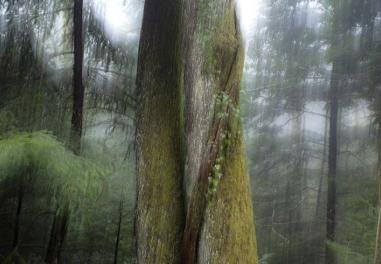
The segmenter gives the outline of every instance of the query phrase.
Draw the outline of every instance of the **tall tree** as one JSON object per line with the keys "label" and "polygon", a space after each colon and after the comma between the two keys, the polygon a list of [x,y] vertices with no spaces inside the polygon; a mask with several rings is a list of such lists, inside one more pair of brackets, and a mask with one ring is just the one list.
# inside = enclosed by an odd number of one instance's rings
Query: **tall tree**
{"label": "tall tree", "polygon": [[[378,115],[378,131],[377,144],[378,160],[378,164],[377,175],[379,183],[378,207],[378,216],[376,230],[375,246],[374,257],[374,262],[372,263],[376,264],[380,263],[381,259],[380,253],[381,227],[381,109],[379,109]],[[381,100],[381,95],[380,98]]]}
{"label": "tall tree", "polygon": [[83,34],[83,0],[74,0],[73,28],[74,48],[74,55],[73,78],[73,105],[72,112],[71,129],[70,142],[72,150],[77,154],[80,154],[81,150],[81,143],[83,120],[84,93],[83,76],[83,59],[84,55]]}
{"label": "tall tree", "polygon": [[[376,228],[375,246],[374,255],[374,264],[380,263],[381,259],[380,245],[381,243],[381,93],[379,87],[381,87],[381,41],[372,43],[373,48],[369,54],[370,60],[369,64],[373,70],[369,75],[371,92],[373,101],[372,105],[373,109],[376,119],[376,124],[378,129],[377,138],[377,152],[378,156],[377,177],[378,182],[379,186],[378,203],[378,216]],[[379,7],[381,10],[381,5]]]}
{"label": "tall tree", "polygon": [[235,8],[235,1],[231,0],[217,1],[217,0],[185,1],[184,29],[185,57],[185,79],[184,83],[186,98],[186,106],[185,110],[187,151],[185,171],[188,185],[188,208],[183,245],[183,263],[257,263],[256,243],[249,180],[246,168],[241,124],[239,116],[239,106],[240,84],[244,59],[244,49]]}
{"label": "tall tree", "polygon": [[119,206],[119,211],[117,229],[116,239],[115,243],[114,256],[114,262],[112,263],[117,264],[118,262],[118,256],[120,243],[121,233],[121,229],[123,217],[123,198],[121,195]]}
{"label": "tall tree", "polygon": [[337,133],[338,111],[338,92],[339,86],[337,66],[338,68],[337,62],[333,62],[333,67],[331,79],[329,100],[330,118],[329,116],[330,121],[329,132],[328,162],[328,180],[327,203],[327,221],[326,236],[327,240],[332,241],[336,240],[335,239],[336,213],[336,185],[337,163]]}
{"label": "tall tree", "polygon": [[137,202],[135,230],[137,239],[137,258],[139,263],[180,263],[180,244],[183,230],[184,214],[182,187],[183,171],[182,167],[181,100],[181,90],[180,79],[181,75],[180,40],[180,22],[181,0],[147,0],[145,4],[138,60],[137,83],[136,143],[137,159]]}

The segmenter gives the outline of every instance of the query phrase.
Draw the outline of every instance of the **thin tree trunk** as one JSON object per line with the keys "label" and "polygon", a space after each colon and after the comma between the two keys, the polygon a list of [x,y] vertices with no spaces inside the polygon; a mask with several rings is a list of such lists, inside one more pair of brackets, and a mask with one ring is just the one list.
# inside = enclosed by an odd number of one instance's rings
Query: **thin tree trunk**
{"label": "thin tree trunk", "polygon": [[315,219],[318,219],[319,215],[319,212],[321,204],[322,193],[324,176],[325,176],[326,157],[327,143],[328,135],[327,137],[328,131],[328,127],[329,129],[328,123],[329,119],[328,118],[329,110],[327,107],[326,114],[326,118],[324,130],[324,138],[323,147],[322,160],[320,168],[320,176],[318,189],[316,205],[315,214]]}
{"label": "thin tree trunk", "polygon": [[58,218],[56,214],[55,214],[53,218],[53,222],[51,228],[49,241],[45,257],[45,261],[47,264],[51,264],[55,262],[56,249],[57,233],[56,231],[58,223]]}
{"label": "thin tree trunk", "polygon": [[13,241],[12,246],[15,250],[18,246],[20,241],[20,232],[21,220],[21,216],[24,200],[25,193],[27,188],[28,184],[25,179],[30,179],[32,172],[32,171],[31,167],[27,167],[26,172],[25,170],[25,175],[21,175],[19,181],[17,197],[17,206],[15,216],[15,223],[13,233]]}
{"label": "thin tree trunk", "polygon": [[[376,235],[375,249],[374,256],[374,264],[379,264],[380,262],[380,245],[381,227],[381,183],[379,185],[379,190],[378,213],[378,217]],[[381,180],[379,181],[381,182]]]}
{"label": "thin tree trunk", "polygon": [[59,240],[57,256],[57,263],[61,263],[62,262],[61,259],[62,249],[67,235],[69,223],[70,213],[70,206],[68,202],[66,202],[64,206],[63,211],[61,218],[61,225],[59,231]]}
{"label": "thin tree trunk", "polygon": [[83,47],[83,0],[74,0],[73,30],[74,34],[74,55],[73,78],[73,104],[71,126],[70,144],[72,149],[76,154],[80,154],[81,150],[81,143],[83,120],[84,95],[83,74],[83,58],[84,54]]}
{"label": "thin tree trunk", "polygon": [[181,78],[180,33],[181,0],[146,0],[145,4],[138,60],[137,83],[137,96],[138,100],[136,118],[137,190],[137,202],[135,228],[137,243],[137,255],[138,263],[180,263],[180,246],[184,224],[184,203],[182,189],[183,170],[182,135]]}
{"label": "thin tree trunk", "polygon": [[285,259],[285,263],[288,264],[290,263],[290,253],[291,241],[291,237],[293,233],[292,228],[292,218],[293,214],[292,212],[291,193],[291,189],[290,184],[291,186],[290,179],[292,177],[287,177],[287,180],[285,194],[285,208],[283,209],[287,210],[286,212],[284,222],[288,223],[286,227],[286,234],[288,241],[284,246],[283,250],[285,251],[284,253]]}
{"label": "thin tree trunk", "polygon": [[211,0],[211,1],[186,1],[184,9],[187,13],[184,17],[185,65],[186,119],[186,131],[187,153],[185,171],[188,193],[188,209],[182,251],[184,264],[203,263],[257,263],[255,232],[253,218],[253,211],[250,192],[250,185],[245,162],[241,123],[237,115],[239,104],[240,83],[244,58],[244,50],[235,11],[235,1],[226,0],[222,1]]}
{"label": "thin tree trunk", "polygon": [[70,213],[70,207],[67,201],[62,209],[62,212],[58,212],[59,208],[57,207],[55,216],[54,216],[52,225],[51,229],[50,238],[45,258],[45,262],[48,264],[60,263],[60,259],[63,245],[66,238],[68,228]]}
{"label": "thin tree trunk", "polygon": [[[379,184],[379,189],[378,210],[378,216],[376,234],[375,248],[374,257],[374,264],[379,264],[381,263],[380,254],[380,249],[381,229],[381,106],[379,107],[378,120],[378,136],[377,140],[378,154],[378,166],[377,173]],[[381,95],[379,98],[379,103],[381,100]]]}
{"label": "thin tree trunk", "polygon": [[20,227],[21,215],[23,204],[24,195],[25,191],[25,188],[23,180],[22,179],[20,185],[18,189],[17,201],[17,205],[15,217],[15,223],[13,233],[13,242],[12,246],[14,250],[15,249],[18,247],[19,243],[19,237]]}
{"label": "thin tree trunk", "polygon": [[[335,241],[336,217],[336,187],[337,165],[337,145],[338,147],[337,138],[337,133],[338,111],[339,107],[338,102],[339,78],[339,74],[337,62],[334,61],[331,75],[330,94],[330,118],[328,160],[328,175],[327,206],[327,210],[326,233],[326,239],[331,242]],[[334,262],[333,257],[330,253],[328,249],[326,252],[326,263],[331,264]]]}
{"label": "thin tree trunk", "polygon": [[117,264],[118,262],[118,256],[120,240],[121,227],[122,223],[122,217],[123,207],[123,203],[122,196],[120,201],[119,208],[119,214],[118,223],[116,239],[114,253],[114,264]]}

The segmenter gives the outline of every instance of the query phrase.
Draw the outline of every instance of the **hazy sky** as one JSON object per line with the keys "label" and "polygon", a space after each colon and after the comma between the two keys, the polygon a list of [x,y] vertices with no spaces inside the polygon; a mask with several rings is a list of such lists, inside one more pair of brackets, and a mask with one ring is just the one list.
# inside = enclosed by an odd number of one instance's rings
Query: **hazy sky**
{"label": "hazy sky", "polygon": [[[115,41],[127,41],[131,38],[135,38],[137,33],[139,32],[139,26],[141,19],[142,10],[144,1],[142,0],[87,0],[95,3],[95,11],[99,19],[104,20],[106,30],[110,37]],[[261,0],[237,0],[238,10],[243,31],[246,39],[249,38],[252,33],[257,17],[258,17],[261,4]]]}
{"label": "hazy sky", "polygon": [[238,11],[240,19],[243,32],[245,39],[249,39],[252,35],[256,24],[256,22],[260,13],[261,4],[262,0],[237,0],[238,7]]}
{"label": "hazy sky", "polygon": [[135,40],[139,37],[141,20],[144,1],[142,0],[87,0],[96,4],[93,6],[93,10],[98,18],[100,20],[104,20],[104,24],[106,32],[111,40],[115,42],[122,43],[127,43]]}

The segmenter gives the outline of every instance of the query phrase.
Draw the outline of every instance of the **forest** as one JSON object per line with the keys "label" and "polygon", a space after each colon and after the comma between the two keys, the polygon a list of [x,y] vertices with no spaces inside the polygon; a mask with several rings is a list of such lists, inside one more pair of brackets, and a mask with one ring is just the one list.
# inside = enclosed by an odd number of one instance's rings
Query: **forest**
{"label": "forest", "polygon": [[0,0],[0,264],[321,264],[381,264],[381,0]]}

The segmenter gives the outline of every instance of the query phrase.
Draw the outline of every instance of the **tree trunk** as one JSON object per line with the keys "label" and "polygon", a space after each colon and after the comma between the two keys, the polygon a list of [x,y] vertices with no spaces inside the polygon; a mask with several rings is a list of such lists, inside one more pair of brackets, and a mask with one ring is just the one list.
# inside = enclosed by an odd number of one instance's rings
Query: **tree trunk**
{"label": "tree trunk", "polygon": [[187,155],[186,159],[185,172],[188,191],[188,211],[182,251],[183,256],[182,263],[257,263],[256,242],[249,180],[245,162],[241,123],[238,116],[240,85],[244,59],[244,49],[235,10],[235,1],[200,0],[185,2],[184,31],[185,57],[186,129]]}
{"label": "tree trunk", "polygon": [[[326,237],[327,241],[335,242],[336,215],[336,187],[337,165],[337,145],[338,147],[337,138],[338,106],[339,74],[337,62],[333,62],[333,66],[331,75],[330,92],[329,105],[330,103],[330,117],[329,136],[328,159],[328,177],[327,204]],[[326,252],[326,263],[332,264],[334,260],[328,249]]]}
{"label": "tree trunk", "polygon": [[21,219],[21,215],[23,204],[25,189],[24,181],[25,180],[21,179],[20,184],[18,190],[17,201],[17,205],[15,217],[15,223],[13,232],[14,236],[13,237],[13,241],[12,245],[13,249],[16,249],[18,247],[19,243],[20,223]]}
{"label": "tree trunk", "polygon": [[114,264],[117,264],[118,262],[118,256],[120,240],[121,227],[122,221],[123,203],[122,196],[120,201],[119,208],[119,214],[118,223],[116,239],[114,253]]}
{"label": "tree trunk", "polygon": [[68,202],[64,205],[63,212],[61,218],[61,225],[59,231],[59,240],[57,256],[57,263],[62,263],[61,260],[61,255],[63,246],[67,235],[69,223],[70,213],[70,206]]}
{"label": "tree trunk", "polygon": [[72,150],[77,154],[80,154],[81,150],[81,143],[83,120],[84,93],[83,76],[83,55],[84,57],[83,44],[83,0],[74,0],[74,14],[73,18],[74,44],[74,55],[73,78],[73,104],[71,126],[70,142]]}
{"label": "tree trunk", "polygon": [[51,229],[50,238],[45,258],[45,262],[48,264],[52,264],[59,263],[63,244],[66,238],[69,220],[70,214],[69,204],[70,203],[66,202],[60,213],[59,210],[61,210],[57,207],[55,216],[54,216],[52,225]]}
{"label": "tree trunk", "polygon": [[[378,160],[378,164],[377,175],[379,183],[379,189],[378,210],[378,216],[376,232],[375,248],[374,257],[374,264],[379,264],[381,261],[380,251],[381,229],[381,105],[379,105],[378,110],[378,133],[377,142]],[[378,103],[380,104],[381,100],[381,96],[379,96]]]}
{"label": "tree trunk", "polygon": [[318,222],[319,221],[318,219],[320,214],[320,210],[322,197],[323,187],[323,183],[325,174],[326,162],[326,158],[328,133],[328,127],[329,129],[328,123],[329,119],[328,118],[329,110],[327,107],[326,114],[324,130],[324,137],[323,146],[322,159],[320,169],[320,177],[319,181],[317,197],[316,201],[315,218]]}
{"label": "tree trunk", "polygon": [[53,222],[51,227],[49,243],[48,244],[47,251],[45,257],[45,261],[47,264],[51,264],[55,263],[56,257],[55,258],[56,254],[57,234],[57,231],[56,233],[58,222],[58,218],[56,214],[55,214],[53,218]]}
{"label": "tree trunk", "polygon": [[180,37],[180,22],[181,4],[180,0],[146,0],[144,12],[138,60],[137,85],[137,94],[138,102],[136,122],[137,188],[137,203],[135,229],[137,241],[137,253],[138,263],[180,263],[180,246],[184,224],[184,204],[182,192],[183,165],[182,154],[181,79]]}
{"label": "tree trunk", "polygon": [[378,210],[378,216],[376,234],[375,250],[374,255],[374,264],[378,264],[381,262],[380,257],[380,246],[381,228],[381,173],[380,169],[378,169],[379,185],[379,191]]}

